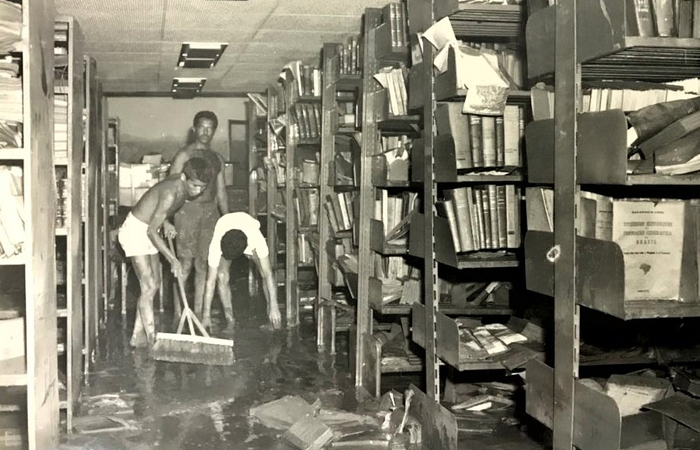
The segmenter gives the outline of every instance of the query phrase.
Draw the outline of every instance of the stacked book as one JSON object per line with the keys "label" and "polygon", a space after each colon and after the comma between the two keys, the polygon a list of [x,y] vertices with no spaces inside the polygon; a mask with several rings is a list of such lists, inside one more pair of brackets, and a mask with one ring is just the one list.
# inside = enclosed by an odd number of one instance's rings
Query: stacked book
{"label": "stacked book", "polygon": [[361,73],[361,68],[362,62],[359,42],[360,38],[358,35],[347,37],[344,44],[338,44],[337,50],[340,60],[339,68],[342,75],[359,74]]}
{"label": "stacked book", "polygon": [[357,111],[357,102],[354,92],[337,91],[336,95],[338,118],[338,126],[346,128],[359,128],[357,121],[358,116]]}
{"label": "stacked book", "polygon": [[408,96],[406,86],[406,81],[408,74],[407,68],[403,64],[398,67],[386,67],[381,69],[374,77],[386,91],[387,112],[389,116],[404,116],[408,114]]}
{"label": "stacked book", "polygon": [[352,239],[350,238],[341,238],[329,244],[329,248],[326,250],[329,252],[330,260],[333,261],[331,274],[330,277],[330,281],[333,286],[342,286],[345,282],[344,274],[339,263],[342,259],[347,259],[353,250]]}
{"label": "stacked book", "polygon": [[457,170],[489,167],[522,166],[522,151],[521,146],[524,135],[525,112],[523,107],[518,105],[506,105],[503,116],[492,116],[469,114],[462,113],[461,105],[454,103],[439,103],[435,112],[435,117],[438,135],[450,135],[454,138],[456,165]]}
{"label": "stacked book", "polygon": [[445,191],[445,200],[436,204],[439,215],[448,219],[456,253],[488,249],[495,249],[518,248],[521,244],[521,198],[519,186],[514,185],[490,184],[462,187]]}
{"label": "stacked book", "polygon": [[411,216],[416,209],[418,194],[415,192],[407,192],[393,193],[386,189],[377,189],[376,194],[374,216],[375,219],[381,221],[384,227],[384,234],[386,245],[394,245],[407,246],[408,232]]}
{"label": "stacked book", "polygon": [[22,14],[21,5],[16,3],[10,2],[6,0],[0,0],[0,54],[7,53],[20,49],[17,44],[21,42]]}
{"label": "stacked book", "polygon": [[21,254],[23,245],[25,241],[24,216],[23,187],[23,177],[22,168],[18,166],[0,166],[0,210],[0,259],[8,258],[16,255]]}
{"label": "stacked book", "polygon": [[70,186],[67,178],[66,178],[64,173],[62,177],[57,180],[57,200],[56,223],[56,228],[65,228],[68,222],[69,208]]}
{"label": "stacked book", "polygon": [[54,94],[54,160],[59,161],[68,159],[68,96],[64,94]]}
{"label": "stacked book", "polygon": [[384,6],[382,14],[382,22],[390,27],[391,33],[391,46],[396,49],[405,48],[408,44],[408,39],[407,20],[405,3],[401,2],[397,3],[390,3]]}
{"label": "stacked book", "polygon": [[[635,111],[645,107],[660,103],[677,100],[690,99],[698,95],[691,89],[686,90],[680,83],[670,83],[666,84],[637,82],[606,82],[599,84],[593,84],[583,89],[581,112],[593,112],[617,109],[627,112]],[[554,117],[554,110],[555,94],[551,86],[547,86],[542,83],[539,83],[531,89],[531,101],[534,120],[550,119]]]}
{"label": "stacked book", "polygon": [[292,111],[293,121],[298,126],[298,134],[301,139],[319,139],[322,128],[321,115],[321,105],[316,103],[312,104],[300,103],[296,103]]}
{"label": "stacked book", "polygon": [[354,223],[355,214],[354,207],[354,200],[356,196],[356,192],[335,192],[328,195],[324,206],[327,212],[332,231],[336,234],[342,231],[347,231],[351,230]]}
{"label": "stacked book", "polygon": [[297,222],[297,227],[313,227],[317,226],[318,222],[319,194],[319,190],[315,188],[313,189],[298,189],[293,199]]}
{"label": "stacked book", "polygon": [[22,87],[22,82],[20,78],[16,77],[5,77],[0,75],[0,121],[4,122],[19,123],[23,122],[23,110]]}

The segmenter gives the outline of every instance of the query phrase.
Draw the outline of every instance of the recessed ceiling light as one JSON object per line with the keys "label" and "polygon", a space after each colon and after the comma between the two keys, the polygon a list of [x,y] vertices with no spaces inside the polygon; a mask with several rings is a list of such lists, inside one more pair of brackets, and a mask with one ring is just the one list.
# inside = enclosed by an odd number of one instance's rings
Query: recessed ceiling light
{"label": "recessed ceiling light", "polygon": [[190,42],[186,42],[182,44],[177,64],[178,67],[187,68],[197,68],[206,69],[214,67],[228,45],[227,43],[212,43]]}
{"label": "recessed ceiling light", "polygon": [[206,78],[174,78],[172,84],[171,90],[174,98],[192,98],[201,91],[206,81]]}

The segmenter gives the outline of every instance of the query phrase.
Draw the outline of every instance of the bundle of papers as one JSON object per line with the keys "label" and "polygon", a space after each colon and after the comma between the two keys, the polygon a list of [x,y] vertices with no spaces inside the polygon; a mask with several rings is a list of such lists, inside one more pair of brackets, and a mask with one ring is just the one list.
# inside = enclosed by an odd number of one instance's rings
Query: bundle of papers
{"label": "bundle of papers", "polygon": [[21,39],[22,19],[22,11],[20,5],[4,0],[0,0],[0,54],[18,50]]}

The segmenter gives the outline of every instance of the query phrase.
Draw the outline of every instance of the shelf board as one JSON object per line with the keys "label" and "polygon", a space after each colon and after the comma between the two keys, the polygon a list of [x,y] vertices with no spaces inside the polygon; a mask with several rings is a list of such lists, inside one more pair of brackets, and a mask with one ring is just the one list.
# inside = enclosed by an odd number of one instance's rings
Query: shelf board
{"label": "shelf board", "polygon": [[68,158],[58,157],[60,158],[54,158],[54,165],[65,166],[66,166],[70,163],[69,162]]}
{"label": "shelf board", "polygon": [[21,265],[25,264],[25,260],[24,255],[23,253],[19,253],[21,254],[14,255],[8,258],[0,258],[0,266],[3,265]]}
{"label": "shelf board", "polygon": [[517,267],[521,264],[518,258],[514,253],[506,252],[503,254],[497,254],[490,252],[480,251],[478,252],[463,254],[458,254],[457,257],[458,263],[456,267],[460,269],[479,268],[504,268]]}
{"label": "shelf board", "polygon": [[335,85],[337,91],[348,91],[357,89],[361,87],[362,83],[362,74],[340,74],[336,82],[336,87]]}
{"label": "shelf board", "polygon": [[57,317],[62,318],[66,318],[69,316],[69,312],[67,308],[59,308],[61,309],[57,309]]}
{"label": "shelf board", "polygon": [[456,36],[461,37],[473,36],[484,37],[514,38],[521,36],[524,26],[524,9],[522,5],[476,4],[470,4],[459,2],[458,10],[449,15],[450,21]]}
{"label": "shelf board", "polygon": [[27,386],[27,381],[26,364],[25,357],[20,357],[3,361],[2,365],[0,368],[0,386]]}
{"label": "shelf board", "polygon": [[[510,308],[506,307],[481,307],[461,308],[439,307],[440,312],[448,316],[503,316],[512,315],[514,311]],[[392,304],[387,304],[378,309],[375,305],[371,305],[373,310],[383,315],[396,315],[403,316],[410,315],[412,307],[411,305]]]}
{"label": "shelf board", "polygon": [[[634,13],[628,10],[630,4],[616,0],[601,0],[597,2],[583,2],[577,5],[576,15],[579,21],[586,24],[585,32],[578,34],[577,62],[582,64],[581,75],[583,80],[596,79],[608,79],[663,82],[696,77],[700,66],[700,38],[644,37],[627,35],[627,18]],[[528,19],[525,33],[528,51],[528,75],[535,80],[550,77],[554,74],[554,25],[556,21],[556,7],[547,7],[531,15]]]}
{"label": "shelf board", "polygon": [[690,185],[688,186],[700,185],[700,176],[696,172],[691,174],[681,175],[644,174],[634,175],[627,175],[627,185]]}
{"label": "shelf board", "polygon": [[[524,176],[521,174],[496,175],[473,173],[458,173],[457,178],[457,183],[484,183],[488,184],[499,183],[519,183],[524,181]],[[497,168],[492,170],[498,170]]]}
{"label": "shelf board", "polygon": [[353,135],[356,133],[360,131],[353,127],[343,126],[339,126],[336,131],[335,134],[342,135]]}
{"label": "shelf board", "polygon": [[317,184],[301,184],[297,186],[294,187],[297,189],[319,189],[320,186]]}
{"label": "shelf board", "polygon": [[317,138],[299,138],[298,143],[297,141],[297,146],[317,146],[321,145],[321,141],[320,137],[315,137]]}
{"label": "shelf board", "polygon": [[377,123],[378,129],[385,134],[407,134],[415,136],[420,136],[421,120],[421,116],[417,115],[410,115],[408,116],[395,116],[380,120]]}
{"label": "shelf board", "polygon": [[27,151],[23,148],[12,148],[8,147],[6,148],[0,148],[0,160],[23,160]]}
{"label": "shelf board", "polygon": [[396,356],[382,356],[380,368],[381,373],[394,373],[415,372],[419,372],[423,371],[423,367],[422,359],[418,358],[417,356],[412,359],[408,357]]}
{"label": "shelf board", "polygon": [[65,343],[58,343],[57,346],[57,351],[58,355],[62,355],[65,354],[66,350],[66,348]]}
{"label": "shelf board", "polygon": [[300,233],[306,233],[317,232],[318,230],[318,226],[316,225],[313,225],[309,226],[302,226],[298,227],[297,231]]}
{"label": "shelf board", "polygon": [[[597,310],[623,320],[642,319],[700,317],[700,298],[693,302],[685,302],[670,300],[624,300],[625,292],[625,272],[623,254],[619,246],[613,242],[577,236],[578,269],[577,274],[578,303],[582,306]],[[553,233],[536,231],[528,231],[525,237],[525,272],[527,289],[553,297],[553,265],[545,258],[553,242]]]}
{"label": "shelf board", "polygon": [[68,232],[67,228],[63,227],[59,228],[56,228],[55,232],[56,236],[67,236]]}
{"label": "shelf board", "polygon": [[323,99],[319,96],[307,95],[301,95],[296,99],[294,103],[296,104],[309,103],[321,103]]}

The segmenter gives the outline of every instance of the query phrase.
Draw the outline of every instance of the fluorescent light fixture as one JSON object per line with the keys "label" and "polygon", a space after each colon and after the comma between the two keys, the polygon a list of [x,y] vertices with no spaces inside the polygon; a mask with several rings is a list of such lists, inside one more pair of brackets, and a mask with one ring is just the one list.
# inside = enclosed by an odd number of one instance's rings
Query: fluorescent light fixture
{"label": "fluorescent light fixture", "polygon": [[195,68],[206,69],[214,67],[219,60],[224,51],[229,43],[186,42],[182,44],[177,64],[177,67],[186,68]]}
{"label": "fluorescent light fixture", "polygon": [[206,81],[206,78],[174,78],[172,84],[171,90],[173,97],[180,98],[192,98],[201,91]]}

